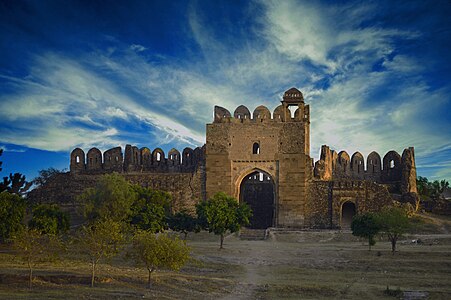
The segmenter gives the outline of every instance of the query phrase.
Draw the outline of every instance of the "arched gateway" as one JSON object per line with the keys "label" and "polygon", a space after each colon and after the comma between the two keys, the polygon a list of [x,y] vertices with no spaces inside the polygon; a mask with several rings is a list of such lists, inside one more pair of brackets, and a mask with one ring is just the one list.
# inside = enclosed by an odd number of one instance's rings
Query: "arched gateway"
{"label": "arched gateway", "polygon": [[348,201],[344,203],[343,203],[341,211],[341,227],[346,229],[351,228],[351,226],[352,220],[356,213],[356,209],[355,204],[349,201]]}
{"label": "arched gateway", "polygon": [[261,171],[254,171],[254,172],[244,177],[240,186],[240,202],[245,202],[250,206],[253,212],[253,217],[251,218],[249,227],[255,229],[265,229],[274,226],[275,196],[275,188],[274,181],[270,175]]}

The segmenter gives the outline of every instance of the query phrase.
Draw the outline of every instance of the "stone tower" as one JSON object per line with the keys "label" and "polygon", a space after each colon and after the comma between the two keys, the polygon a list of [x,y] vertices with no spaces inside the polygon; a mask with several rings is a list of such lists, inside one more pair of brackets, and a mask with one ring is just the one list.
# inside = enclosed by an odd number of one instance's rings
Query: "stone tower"
{"label": "stone tower", "polygon": [[[292,88],[284,93],[282,102],[274,111],[272,117],[270,111],[264,106],[257,107],[252,115],[246,106],[239,106],[232,116],[227,109],[216,106],[213,124],[207,124],[206,137],[206,189],[207,197],[211,197],[217,192],[222,191],[250,204],[255,214],[250,225],[255,228],[280,227],[303,227],[305,219],[305,207],[307,199],[307,185],[312,173],[312,162],[309,155],[310,141],[310,123],[309,106],[305,105],[302,93],[297,88]],[[293,105],[296,109],[293,118],[289,109]]]}

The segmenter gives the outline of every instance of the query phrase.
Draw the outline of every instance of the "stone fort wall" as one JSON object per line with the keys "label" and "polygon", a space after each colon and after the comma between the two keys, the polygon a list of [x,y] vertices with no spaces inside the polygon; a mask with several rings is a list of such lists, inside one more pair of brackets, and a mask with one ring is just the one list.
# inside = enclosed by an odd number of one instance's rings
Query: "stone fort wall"
{"label": "stone fort wall", "polygon": [[[415,158],[413,147],[405,149],[401,155],[391,150],[382,157],[376,152],[371,152],[365,159],[359,151],[350,156],[344,150],[338,153],[324,144],[321,149],[320,159],[314,162],[310,155],[310,110],[299,90],[294,88],[285,92],[282,103],[272,113],[264,106],[257,107],[251,114],[248,108],[242,105],[236,108],[233,115],[226,109],[218,106],[214,108],[214,120],[206,128],[207,144],[194,149],[186,148],[181,152],[172,148],[166,156],[161,148],[150,149],[127,145],[123,154],[121,146],[102,152],[94,147],[86,153],[80,148],[73,149],[70,156],[70,172],[56,175],[43,186],[33,190],[29,196],[36,202],[57,202],[77,206],[76,197],[89,187],[93,187],[101,175],[114,172],[120,173],[130,182],[169,192],[173,198],[173,211],[185,209],[194,213],[196,203],[206,199],[219,191],[225,192],[240,200],[240,186],[245,177],[255,172],[262,172],[271,177],[274,183],[274,226],[289,228],[340,228],[343,224],[343,208],[345,204],[351,204],[356,213],[379,210],[384,206],[392,204],[393,200],[413,202],[417,199]],[[289,106],[296,106],[295,114],[291,115]]]}
{"label": "stone fort wall", "polygon": [[82,193],[86,188],[94,187],[98,179],[104,174],[116,172],[122,175],[129,181],[142,186],[169,192],[172,197],[172,211],[186,210],[190,212],[195,212],[195,204],[205,198],[205,149],[200,147],[194,149],[186,148],[181,153],[175,149],[170,150],[167,157],[161,149],[157,148],[151,152],[147,147],[139,149],[128,144],[125,148],[125,156],[122,152],[122,148],[118,147],[102,152],[96,148],[90,149],[85,157],[84,151],[79,148],[74,149],[70,156],[70,172],[54,175],[45,185],[30,191],[29,198],[36,203],[59,203],[66,207],[73,212],[77,205],[76,197]]}

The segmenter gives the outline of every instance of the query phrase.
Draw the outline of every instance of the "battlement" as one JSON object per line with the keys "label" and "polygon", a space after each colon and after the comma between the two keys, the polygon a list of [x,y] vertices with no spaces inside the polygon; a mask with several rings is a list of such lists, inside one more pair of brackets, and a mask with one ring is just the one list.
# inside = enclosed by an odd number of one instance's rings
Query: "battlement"
{"label": "battlement", "polygon": [[366,160],[366,166],[364,157],[360,152],[356,152],[350,157],[346,151],[341,151],[338,153],[327,146],[322,145],[320,159],[315,163],[314,170],[314,176],[319,179],[329,181],[333,180],[350,179],[367,180],[379,183],[392,184],[398,184],[401,193],[417,192],[416,187],[416,182],[411,178],[416,178],[416,171],[414,155],[414,147],[405,148],[401,157],[394,149],[386,153],[382,160],[380,155],[374,151],[369,154]]}
{"label": "battlement", "polygon": [[219,106],[214,106],[214,123],[249,123],[272,122],[310,122],[310,109],[309,105],[305,105],[303,101],[296,105],[299,107],[295,110],[294,117],[291,117],[291,113],[287,105],[283,104],[276,107],[272,114],[266,106],[260,105],[253,111],[252,115],[247,107],[243,105],[238,106],[235,110],[233,116],[231,114],[227,109]]}
{"label": "battlement", "polygon": [[70,157],[70,172],[82,174],[97,174],[115,172],[124,173],[138,172],[161,173],[186,173],[193,172],[200,166],[205,164],[205,148],[198,147],[194,149],[187,147],[181,153],[174,148],[169,151],[167,158],[162,148],[156,148],[152,151],[146,147],[140,148],[130,145],[126,145],[125,150],[125,155],[123,155],[121,147],[117,147],[107,150],[103,153],[97,148],[91,148],[86,155],[82,149],[77,148],[72,151]]}

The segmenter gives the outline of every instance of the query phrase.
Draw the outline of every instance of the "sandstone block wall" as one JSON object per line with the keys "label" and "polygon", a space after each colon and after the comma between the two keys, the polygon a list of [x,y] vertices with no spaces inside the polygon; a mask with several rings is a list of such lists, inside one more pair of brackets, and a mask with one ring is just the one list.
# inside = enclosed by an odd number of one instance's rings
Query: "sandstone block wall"
{"label": "sandstone block wall", "polygon": [[310,183],[309,188],[309,200],[306,209],[308,217],[307,226],[313,228],[340,228],[342,223],[341,219],[342,213],[342,208],[344,203],[349,202],[354,203],[357,214],[368,212],[377,212],[385,206],[391,205],[393,200],[386,186],[369,181],[357,180],[322,181],[316,180]]}
{"label": "sandstone block wall", "polygon": [[320,159],[315,163],[314,174],[317,179],[324,180],[335,180],[350,179],[365,180],[374,182],[387,184],[391,193],[398,194],[412,193],[417,193],[416,182],[416,169],[414,157],[414,148],[410,147],[404,150],[402,157],[395,151],[389,151],[382,159],[378,153],[373,151],[367,156],[366,165],[363,155],[358,152],[354,153],[351,158],[344,150],[337,154],[326,145],[322,145]]}
{"label": "sandstone block wall", "polygon": [[[239,106],[232,115],[227,109],[220,107],[215,107],[215,116],[213,124],[207,124],[206,163],[206,192],[208,197],[222,190],[240,199],[240,186],[244,177],[255,171],[263,172],[272,177],[275,184],[275,226],[282,227],[304,227],[307,179],[311,177],[312,169],[309,153],[309,106],[303,103],[302,94],[296,90],[292,90],[275,110],[272,116],[269,110],[263,106],[256,107],[252,115],[246,106]],[[292,118],[287,104],[297,105],[295,114]]]}

